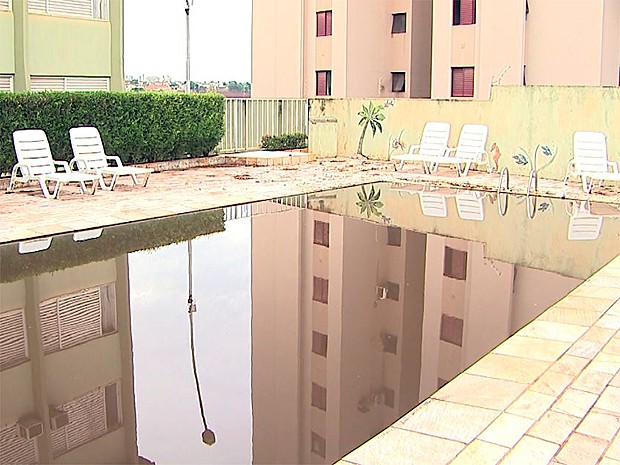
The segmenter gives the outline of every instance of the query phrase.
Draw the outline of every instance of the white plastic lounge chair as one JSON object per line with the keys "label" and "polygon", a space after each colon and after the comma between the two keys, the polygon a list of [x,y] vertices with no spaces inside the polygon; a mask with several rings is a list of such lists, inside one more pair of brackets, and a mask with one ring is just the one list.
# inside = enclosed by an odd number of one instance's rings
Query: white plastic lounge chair
{"label": "white plastic lounge chair", "polygon": [[430,172],[431,167],[431,163],[435,161],[437,157],[442,157],[446,154],[450,132],[450,124],[446,122],[427,122],[424,127],[421,141],[419,145],[412,145],[407,154],[397,154],[391,156],[391,160],[400,161],[400,170],[404,167],[405,162],[422,162],[425,172]]}
{"label": "white plastic lounge chair", "polygon": [[607,148],[605,134],[598,132],[578,131],[574,133],[573,142],[573,159],[569,161],[564,181],[565,187],[570,177],[581,178],[582,183],[582,187],[585,192],[591,192],[594,182],[598,181],[600,185],[604,181],[615,181],[620,182],[620,171],[616,162],[608,161]]}
{"label": "white plastic lounge chair", "polygon": [[484,220],[484,212],[483,203],[484,193],[476,191],[465,190],[457,192],[455,199],[456,204],[459,217],[466,220],[471,220],[480,221]]}
{"label": "white plastic lounge chair", "polygon": [[603,221],[603,216],[591,214],[587,201],[582,201],[580,202],[571,202],[567,209],[569,216],[568,240],[595,240],[599,237]]}
{"label": "white plastic lounge chair", "polygon": [[465,124],[461,130],[458,142],[457,147],[448,149],[446,156],[438,159],[434,169],[435,170],[441,165],[456,165],[459,176],[466,176],[472,164],[479,165],[486,165],[488,173],[491,173],[493,168],[491,164],[490,158],[485,148],[488,136],[488,126],[481,124]]}
{"label": "white plastic lounge chair", "polygon": [[[44,131],[39,129],[16,130],[13,134],[14,147],[18,162],[13,168],[7,192],[13,192],[16,182],[23,182],[38,181],[46,198],[54,199],[58,197],[62,184],[67,183],[79,183],[82,192],[94,194],[96,188],[98,177],[94,175],[74,172],[70,171],[69,164],[65,161],[57,161],[53,160],[47,137]],[[50,192],[48,183],[55,183],[54,189]],[[86,182],[92,182],[92,189],[88,190],[86,186]],[[65,171],[57,171],[56,165],[62,167]]]}
{"label": "white plastic lounge chair", "polygon": [[[153,170],[148,168],[123,166],[122,162],[118,156],[106,156],[98,128],[93,127],[75,127],[70,129],[70,136],[74,157],[70,163],[70,167],[75,167],[81,172],[98,174],[101,188],[107,190],[113,190],[119,177],[126,175],[132,178],[134,185],[140,184],[137,178],[138,175],[144,175],[143,186],[147,184],[149,177]],[[106,184],[105,176],[111,176],[110,184]],[[110,160],[117,165],[109,165]]]}
{"label": "white plastic lounge chair", "polygon": [[419,194],[422,213],[426,216],[443,218],[447,217],[447,211],[446,194],[420,191]]}

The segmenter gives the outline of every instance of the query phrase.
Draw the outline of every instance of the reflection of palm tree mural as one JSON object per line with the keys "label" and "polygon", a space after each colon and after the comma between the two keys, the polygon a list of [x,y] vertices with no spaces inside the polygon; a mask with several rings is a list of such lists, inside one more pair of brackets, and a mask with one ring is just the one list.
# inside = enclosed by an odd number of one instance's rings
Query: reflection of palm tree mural
{"label": "reflection of palm tree mural", "polygon": [[202,441],[208,445],[213,445],[216,441],[215,433],[208,428],[202,398],[199,381],[195,354],[194,333],[193,315],[196,311],[196,306],[193,300],[192,289],[192,245],[191,241],[188,241],[188,275],[189,285],[188,306],[188,310],[190,326],[190,346],[192,362],[192,366],[195,383],[198,396],[198,399],[204,430],[202,434]]}
{"label": "reflection of palm tree mural", "polygon": [[385,116],[382,112],[386,105],[375,105],[370,101],[367,106],[363,105],[361,111],[357,113],[360,118],[358,125],[363,126],[358,145],[357,154],[363,156],[363,143],[368,126],[371,127],[373,138],[377,130],[382,133],[382,128],[381,121],[385,120]]}
{"label": "reflection of palm tree mural", "polygon": [[362,186],[361,192],[356,192],[359,199],[359,201],[355,204],[360,207],[360,214],[366,213],[367,218],[370,218],[371,214],[378,217],[382,216],[382,212],[379,210],[385,205],[379,200],[381,195],[381,191],[379,188],[376,192],[373,185],[372,185],[369,192],[366,191],[365,186]]}

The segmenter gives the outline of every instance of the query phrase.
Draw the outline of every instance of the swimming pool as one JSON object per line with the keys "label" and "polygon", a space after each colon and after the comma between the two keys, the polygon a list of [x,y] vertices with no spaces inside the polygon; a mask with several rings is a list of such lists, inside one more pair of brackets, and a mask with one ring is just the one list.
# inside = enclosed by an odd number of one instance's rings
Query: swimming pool
{"label": "swimming pool", "polygon": [[0,433],[2,461],[46,461],[56,457],[64,462],[130,463],[139,460],[161,463],[331,463],[384,428],[560,298],[620,252],[620,211],[608,206],[548,199],[499,198],[489,193],[440,189],[425,185],[401,185],[382,183],[240,206],[159,220],[10,244],[0,248],[0,322],[1,386]]}

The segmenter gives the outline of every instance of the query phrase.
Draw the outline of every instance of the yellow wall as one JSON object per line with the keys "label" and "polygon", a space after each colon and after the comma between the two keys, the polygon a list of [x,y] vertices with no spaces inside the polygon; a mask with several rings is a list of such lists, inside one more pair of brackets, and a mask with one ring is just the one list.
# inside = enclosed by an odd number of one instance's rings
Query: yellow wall
{"label": "yellow wall", "polygon": [[0,45],[1,49],[0,56],[0,74],[14,74],[14,45],[13,14],[9,12],[0,11]]}
{"label": "yellow wall", "polygon": [[[493,88],[491,100],[449,100],[395,99],[392,104],[386,100],[373,100],[374,104],[389,105],[382,110],[386,120],[382,121],[383,131],[373,136],[369,128],[364,141],[364,154],[374,159],[388,160],[390,153],[402,153],[402,150],[391,148],[391,141],[399,138],[408,147],[419,142],[426,121],[448,121],[452,126],[450,146],[456,145],[462,125],[468,123],[483,123],[489,126],[487,149],[496,141],[502,153],[498,167],[508,166],[511,173],[528,175],[531,165],[517,165],[512,157],[523,149],[532,158],[537,144],[544,144],[554,149],[557,154],[551,163],[539,172],[540,178],[563,179],[572,150],[572,135],[577,130],[606,132],[610,159],[620,162],[620,87],[502,86]],[[357,113],[370,101],[365,99],[317,99],[311,101],[309,136],[309,151],[325,157],[338,156],[349,157],[355,153],[361,130]],[[539,154],[538,165],[539,170],[549,159]]]}
{"label": "yellow wall", "polygon": [[85,76],[109,76],[111,72],[110,23],[105,21],[74,19],[68,22],[66,18],[31,14],[29,18],[29,59],[30,71],[32,75]]}

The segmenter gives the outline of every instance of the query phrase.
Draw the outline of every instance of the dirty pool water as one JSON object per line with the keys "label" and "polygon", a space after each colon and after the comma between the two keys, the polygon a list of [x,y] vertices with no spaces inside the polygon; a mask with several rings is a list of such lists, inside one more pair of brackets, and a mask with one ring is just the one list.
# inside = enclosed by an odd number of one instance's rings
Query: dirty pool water
{"label": "dirty pool water", "polygon": [[434,188],[428,185],[381,183],[292,197],[0,246],[0,463],[182,463],[211,464],[332,463],[382,430],[562,297],[620,252],[620,210],[612,206],[553,199],[499,196],[491,193]]}

